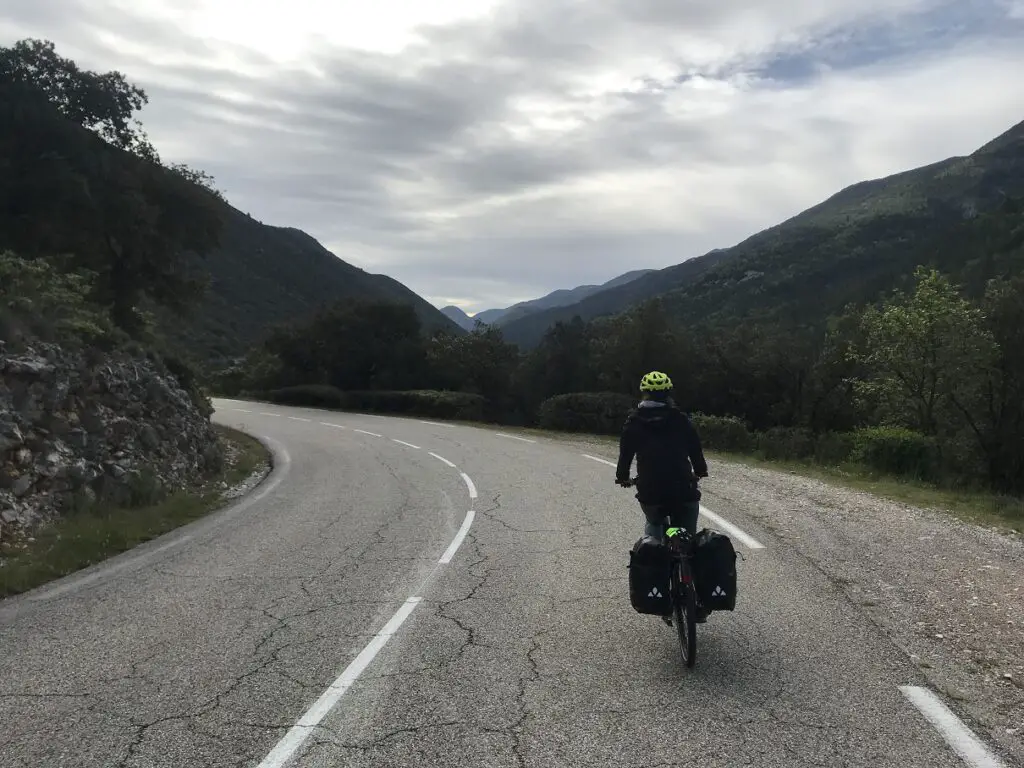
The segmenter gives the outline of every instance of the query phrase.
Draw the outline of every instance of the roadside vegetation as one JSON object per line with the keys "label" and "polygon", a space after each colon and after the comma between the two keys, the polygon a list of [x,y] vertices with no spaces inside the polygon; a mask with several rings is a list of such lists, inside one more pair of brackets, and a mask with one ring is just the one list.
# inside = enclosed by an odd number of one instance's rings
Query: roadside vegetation
{"label": "roadside vegetation", "polygon": [[849,309],[818,331],[752,322],[694,329],[674,323],[657,300],[629,312],[587,324],[579,321],[550,328],[541,345],[525,354],[503,340],[500,330],[482,326],[466,336],[423,335],[412,309],[396,305],[350,303],[320,312],[312,322],[278,329],[245,359],[213,379],[213,391],[289,404],[481,421],[583,434],[617,435],[642,372],[659,368],[673,376],[678,401],[693,417],[709,450],[793,467],[816,468],[833,479],[872,485],[876,492],[996,517],[1013,527],[1021,526],[1024,485],[1024,307],[1024,277],[991,279],[982,296],[970,298],[942,272],[922,266],[915,271],[911,287]]}
{"label": "roadside vegetation", "polygon": [[240,484],[269,465],[270,458],[266,449],[258,440],[236,430],[217,425],[218,436],[224,448],[224,466],[199,487],[175,491],[160,499],[154,486],[143,476],[133,488],[130,502],[122,506],[113,506],[102,503],[82,504],[63,517],[43,526],[29,538],[0,546],[0,598],[24,592],[123,552],[206,515],[224,505],[224,491]]}

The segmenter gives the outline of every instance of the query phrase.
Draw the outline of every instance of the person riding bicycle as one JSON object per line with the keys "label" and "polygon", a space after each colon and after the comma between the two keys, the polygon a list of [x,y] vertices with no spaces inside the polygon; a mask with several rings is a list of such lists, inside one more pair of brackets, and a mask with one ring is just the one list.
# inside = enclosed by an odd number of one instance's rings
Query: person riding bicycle
{"label": "person riding bicycle", "polygon": [[646,518],[645,534],[660,539],[664,538],[664,517],[668,516],[673,526],[684,528],[695,536],[701,495],[697,480],[708,476],[708,469],[698,434],[688,416],[678,408],[672,397],[672,382],[668,375],[657,370],[644,375],[640,384],[642,400],[627,416],[620,440],[620,450],[616,473],[616,484],[629,486],[630,469],[635,456],[637,465],[636,497]]}

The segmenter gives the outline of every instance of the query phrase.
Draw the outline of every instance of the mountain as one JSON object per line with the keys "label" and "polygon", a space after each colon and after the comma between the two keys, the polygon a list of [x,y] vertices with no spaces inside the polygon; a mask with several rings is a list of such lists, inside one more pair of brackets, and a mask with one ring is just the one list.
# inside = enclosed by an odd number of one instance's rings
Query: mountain
{"label": "mountain", "polygon": [[473,316],[473,320],[501,327],[513,321],[539,311],[571,305],[599,292],[627,284],[653,271],[649,269],[641,269],[626,273],[599,285],[584,285],[571,289],[558,289],[540,298],[518,303],[507,308],[485,310]]}
{"label": "mountain", "polygon": [[453,305],[448,305],[441,309],[441,313],[457,324],[461,328],[468,331],[472,330],[475,326],[475,321],[460,308]]}
{"label": "mountain", "polygon": [[224,224],[219,247],[204,260],[203,267],[210,277],[209,289],[196,308],[185,321],[167,322],[165,332],[173,341],[189,346],[200,360],[223,361],[242,354],[277,324],[299,321],[323,305],[346,299],[384,300],[412,304],[426,331],[444,329],[461,334],[461,328],[424,299],[393,278],[367,272],[338,258],[311,236],[298,229],[265,225],[224,203],[221,212]]}
{"label": "mountain", "polygon": [[1016,200],[1024,195],[1024,121],[970,155],[953,158],[883,178],[854,184],[815,206],[740,243],[643,276],[623,286],[608,289],[570,305],[540,311],[503,324],[504,338],[525,348],[534,347],[553,324],[578,316],[585,320],[618,313],[651,298],[660,297],[671,315],[688,324],[758,318],[801,324],[819,323],[851,302],[863,303],[904,283],[918,263],[929,265],[950,273],[977,293],[989,277],[1009,274],[1024,267],[1019,261],[1020,216]]}

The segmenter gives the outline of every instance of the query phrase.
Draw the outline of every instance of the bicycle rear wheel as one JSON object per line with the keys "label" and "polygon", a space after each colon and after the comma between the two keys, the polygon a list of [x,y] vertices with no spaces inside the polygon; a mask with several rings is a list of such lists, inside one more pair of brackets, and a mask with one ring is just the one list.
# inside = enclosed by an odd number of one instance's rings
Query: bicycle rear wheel
{"label": "bicycle rear wheel", "polygon": [[684,583],[682,565],[677,563],[674,569],[673,580],[673,617],[683,659],[688,668],[694,667],[697,655],[696,634],[696,610],[694,590],[692,584]]}

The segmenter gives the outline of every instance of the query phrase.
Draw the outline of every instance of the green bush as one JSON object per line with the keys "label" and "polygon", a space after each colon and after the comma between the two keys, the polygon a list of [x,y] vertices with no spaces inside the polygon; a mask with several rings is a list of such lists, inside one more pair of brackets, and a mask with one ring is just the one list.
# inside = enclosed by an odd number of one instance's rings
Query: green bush
{"label": "green bush", "polygon": [[412,390],[408,391],[361,391],[344,393],[345,403],[344,408],[348,410],[415,415],[447,419],[474,421],[483,420],[486,403],[484,396],[469,393],[431,390]]}
{"label": "green bush", "polygon": [[853,435],[853,449],[850,459],[877,471],[898,476],[924,480],[937,480],[939,463],[937,445],[934,439],[908,429],[896,427],[871,427],[858,430]]}
{"label": "green bush", "polygon": [[841,465],[849,460],[854,450],[854,437],[851,433],[829,432],[817,436],[814,459],[816,463],[826,466],[837,466]]}
{"label": "green bush", "polygon": [[257,398],[280,404],[287,405],[319,408],[344,409],[347,403],[345,394],[333,386],[323,385],[298,385],[269,391],[257,394]]}
{"label": "green bush", "polygon": [[803,460],[816,457],[817,439],[813,432],[804,428],[774,427],[756,435],[757,452],[764,458],[770,460]]}
{"label": "green bush", "polygon": [[636,400],[628,395],[608,392],[584,392],[558,395],[545,400],[539,407],[538,416],[538,423],[541,428],[568,432],[583,432],[597,434],[620,434],[629,410],[636,406]]}
{"label": "green bush", "polygon": [[749,453],[754,450],[756,443],[755,435],[750,431],[742,420],[732,416],[722,417],[695,413],[692,417],[693,423],[701,439],[702,444],[705,449],[727,452]]}

